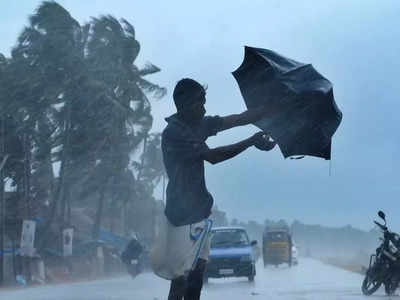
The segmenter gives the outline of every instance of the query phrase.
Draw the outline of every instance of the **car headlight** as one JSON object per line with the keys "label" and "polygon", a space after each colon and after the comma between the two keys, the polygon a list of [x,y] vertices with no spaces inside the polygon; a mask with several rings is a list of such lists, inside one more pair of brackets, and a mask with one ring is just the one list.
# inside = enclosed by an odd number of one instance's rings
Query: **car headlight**
{"label": "car headlight", "polygon": [[251,261],[251,256],[249,255],[244,255],[246,256],[242,256],[240,260],[242,262],[247,262]]}

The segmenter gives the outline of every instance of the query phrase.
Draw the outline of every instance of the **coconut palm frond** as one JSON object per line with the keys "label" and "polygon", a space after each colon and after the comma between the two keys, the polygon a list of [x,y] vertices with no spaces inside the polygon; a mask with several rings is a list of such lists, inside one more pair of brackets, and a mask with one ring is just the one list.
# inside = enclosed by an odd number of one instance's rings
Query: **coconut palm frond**
{"label": "coconut palm frond", "polygon": [[34,14],[30,16],[30,23],[32,27],[37,28],[41,30],[45,30],[47,32],[65,32],[70,30],[76,27],[80,27],[78,22],[74,19],[72,17],[67,10],[57,3],[53,1],[44,1],[39,7]]}
{"label": "coconut palm frond", "polygon": [[110,15],[106,15],[108,16],[103,16],[99,18],[92,18],[93,30],[93,35],[99,34],[104,36],[118,38],[122,37],[124,32],[123,28],[116,18]]}
{"label": "coconut palm frond", "polygon": [[129,23],[126,19],[122,18],[121,21],[123,25],[124,31],[128,34],[127,36],[131,38],[135,39],[135,31],[134,26]]}
{"label": "coconut palm frond", "polygon": [[142,77],[148,75],[156,73],[161,71],[161,69],[151,63],[146,63],[144,67],[142,69],[138,70],[138,75]]}
{"label": "coconut palm frond", "polygon": [[145,91],[145,92],[153,94],[154,96],[155,97],[159,99],[165,96],[167,92],[166,88],[160,86],[152,83],[142,78],[139,78],[137,83],[139,87]]}
{"label": "coconut palm frond", "polygon": [[15,48],[21,47],[24,49],[37,43],[41,42],[42,38],[42,34],[37,30],[31,27],[25,27],[24,29],[18,38],[17,42],[18,42],[16,47]]}
{"label": "coconut palm frond", "polygon": [[81,27],[82,34],[81,37],[81,43],[82,51],[85,51],[89,38],[91,26],[90,23],[88,23]]}
{"label": "coconut palm frond", "polygon": [[0,64],[6,64],[7,60],[7,59],[1,52],[0,54]]}

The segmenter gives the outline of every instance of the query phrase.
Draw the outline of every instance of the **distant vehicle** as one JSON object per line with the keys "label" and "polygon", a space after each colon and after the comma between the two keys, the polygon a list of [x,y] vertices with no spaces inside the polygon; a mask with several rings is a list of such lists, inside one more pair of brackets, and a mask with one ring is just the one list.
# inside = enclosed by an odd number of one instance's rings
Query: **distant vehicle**
{"label": "distant vehicle", "polygon": [[234,277],[247,277],[250,282],[254,281],[254,278],[256,274],[255,259],[252,249],[258,243],[255,240],[250,243],[247,233],[244,228],[238,227],[218,227],[211,230],[211,246],[209,259],[204,277],[204,281],[207,282],[209,278]]}
{"label": "distant vehicle", "polygon": [[128,273],[134,278],[140,273],[141,273],[143,269],[142,256],[144,248],[143,247],[136,237],[132,238],[121,255],[121,261],[126,265]]}
{"label": "distant vehicle", "polygon": [[264,267],[268,265],[273,265],[277,266],[283,263],[287,263],[290,268],[293,263],[293,256],[292,239],[289,230],[285,228],[272,228],[264,230],[263,238],[263,242],[262,249],[263,255]]}
{"label": "distant vehicle", "polygon": [[292,265],[298,265],[299,261],[298,263],[298,249],[295,243],[293,241],[292,246]]}

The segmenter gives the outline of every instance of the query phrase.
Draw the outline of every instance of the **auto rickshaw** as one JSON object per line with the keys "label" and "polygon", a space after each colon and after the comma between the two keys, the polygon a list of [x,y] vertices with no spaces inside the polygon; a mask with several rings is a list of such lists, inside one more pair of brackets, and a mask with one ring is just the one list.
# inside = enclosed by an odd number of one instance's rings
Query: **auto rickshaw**
{"label": "auto rickshaw", "polygon": [[277,266],[283,263],[287,263],[290,268],[292,265],[292,239],[290,234],[288,230],[282,229],[269,229],[264,231],[263,238],[263,242],[262,247],[264,267],[268,265],[273,265]]}

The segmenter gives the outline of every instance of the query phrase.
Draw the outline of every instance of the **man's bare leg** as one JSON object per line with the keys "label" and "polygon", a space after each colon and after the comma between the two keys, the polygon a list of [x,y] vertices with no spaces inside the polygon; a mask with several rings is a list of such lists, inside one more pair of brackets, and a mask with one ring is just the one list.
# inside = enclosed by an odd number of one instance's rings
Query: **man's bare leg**
{"label": "man's bare leg", "polygon": [[187,284],[186,278],[183,276],[180,277],[175,279],[171,281],[170,289],[169,293],[168,300],[183,300],[184,295],[185,295]]}
{"label": "man's bare leg", "polygon": [[190,272],[187,281],[187,286],[184,298],[184,300],[198,300],[200,299],[201,291],[203,284],[203,278],[207,262],[206,260],[199,258],[196,266],[194,270]]}

